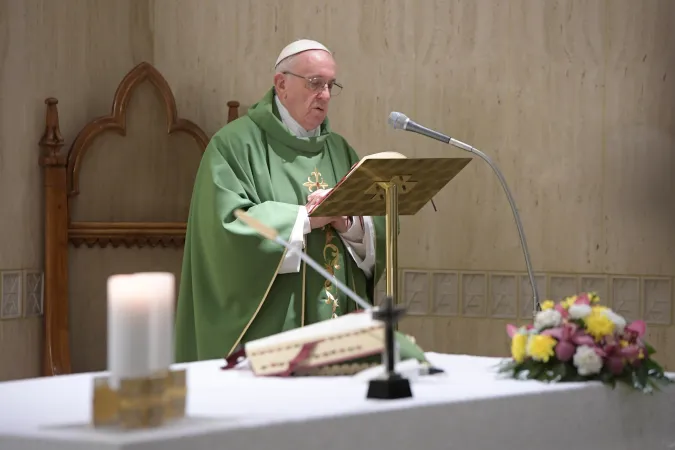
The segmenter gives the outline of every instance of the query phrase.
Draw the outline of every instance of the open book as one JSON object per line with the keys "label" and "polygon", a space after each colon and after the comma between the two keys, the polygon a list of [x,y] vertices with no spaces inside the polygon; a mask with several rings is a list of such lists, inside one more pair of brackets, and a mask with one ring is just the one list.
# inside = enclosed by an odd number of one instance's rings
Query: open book
{"label": "open book", "polygon": [[337,183],[336,188],[345,179],[366,161],[373,159],[404,159],[408,157],[400,153],[396,152],[379,152],[373,154],[364,156],[361,160],[354,164],[348,173]]}
{"label": "open book", "polygon": [[313,211],[314,211],[323,203],[329,200],[334,193],[350,178],[350,176],[356,172],[358,168],[362,166],[364,162],[374,159],[404,159],[408,157],[398,152],[379,152],[371,155],[367,155],[353,165],[349,172],[339,180],[335,187],[330,190],[330,192],[311,208],[307,213],[311,216]]}
{"label": "open book", "polygon": [[[313,204],[308,213],[311,217],[350,216],[385,216],[384,189],[378,184],[399,177],[399,214],[414,214],[429,201],[436,211],[432,196],[457,173],[453,173],[448,179],[447,174],[442,174],[430,183],[428,177],[439,167],[446,168],[448,164],[438,164],[438,159],[413,159],[403,165],[401,160],[407,160],[406,156],[397,152],[381,152],[366,156],[352,166],[349,172],[317,203]],[[423,187],[411,192],[420,179],[424,180]],[[410,201],[402,204],[402,195],[407,195],[412,193],[412,197],[408,196]],[[452,161],[445,159],[440,162]]]}

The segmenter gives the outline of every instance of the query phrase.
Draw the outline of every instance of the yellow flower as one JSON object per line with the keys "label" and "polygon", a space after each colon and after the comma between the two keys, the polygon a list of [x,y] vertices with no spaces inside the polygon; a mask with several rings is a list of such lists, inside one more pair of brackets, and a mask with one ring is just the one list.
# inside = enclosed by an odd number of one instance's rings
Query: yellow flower
{"label": "yellow flower", "polygon": [[591,312],[584,320],[586,325],[587,332],[597,340],[599,340],[606,336],[610,335],[614,333],[615,326],[611,319],[607,315],[602,312],[607,309],[606,307],[594,306]]}
{"label": "yellow flower", "polygon": [[595,293],[593,292],[588,294],[589,299],[591,303],[592,304],[596,304],[600,302],[600,297]]}
{"label": "yellow flower", "polygon": [[526,356],[526,348],[529,335],[518,333],[513,336],[511,343],[511,354],[513,359],[518,363],[523,362]]}
{"label": "yellow flower", "polygon": [[553,309],[555,305],[555,303],[551,300],[545,300],[545,301],[541,303],[541,308],[543,311]]}
{"label": "yellow flower", "polygon": [[527,352],[534,360],[541,361],[545,363],[549,361],[549,359],[555,355],[554,349],[557,342],[555,338],[547,335],[535,335],[530,337],[527,347]]}
{"label": "yellow flower", "polygon": [[568,308],[574,304],[575,304],[576,300],[577,300],[577,296],[576,295],[574,296],[568,297],[564,299],[561,303],[561,306],[565,309],[570,309]]}

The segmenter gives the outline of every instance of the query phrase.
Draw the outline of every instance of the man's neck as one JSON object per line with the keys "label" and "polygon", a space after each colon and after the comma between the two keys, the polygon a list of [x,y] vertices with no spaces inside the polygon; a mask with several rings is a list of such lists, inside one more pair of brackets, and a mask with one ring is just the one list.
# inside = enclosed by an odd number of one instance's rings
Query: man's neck
{"label": "man's neck", "polygon": [[302,127],[290,114],[286,107],[282,103],[278,96],[276,94],[274,97],[282,121],[288,128],[296,137],[314,137],[320,135],[320,126],[312,130],[307,130]]}

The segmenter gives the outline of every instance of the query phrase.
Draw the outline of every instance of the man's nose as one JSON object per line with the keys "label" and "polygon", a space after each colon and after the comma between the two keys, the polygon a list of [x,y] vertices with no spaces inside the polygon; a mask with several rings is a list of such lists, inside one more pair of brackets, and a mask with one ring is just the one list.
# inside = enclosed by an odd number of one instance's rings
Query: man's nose
{"label": "man's nose", "polygon": [[324,85],[324,86],[319,92],[317,96],[317,97],[322,99],[329,100],[331,96],[330,90],[328,87],[328,85]]}

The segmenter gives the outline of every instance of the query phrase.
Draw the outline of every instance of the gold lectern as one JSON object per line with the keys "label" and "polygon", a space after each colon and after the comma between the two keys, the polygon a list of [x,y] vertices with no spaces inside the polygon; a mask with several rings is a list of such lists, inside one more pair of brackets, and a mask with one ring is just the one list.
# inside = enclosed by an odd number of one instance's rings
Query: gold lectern
{"label": "gold lectern", "polygon": [[472,158],[408,158],[396,153],[383,153],[384,156],[372,155],[364,158],[347,174],[309,214],[312,217],[351,216],[385,216],[386,222],[386,295],[391,297],[395,304],[399,304],[398,289],[398,217],[402,215],[414,215],[426,204],[470,162]]}

